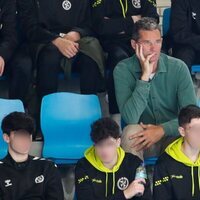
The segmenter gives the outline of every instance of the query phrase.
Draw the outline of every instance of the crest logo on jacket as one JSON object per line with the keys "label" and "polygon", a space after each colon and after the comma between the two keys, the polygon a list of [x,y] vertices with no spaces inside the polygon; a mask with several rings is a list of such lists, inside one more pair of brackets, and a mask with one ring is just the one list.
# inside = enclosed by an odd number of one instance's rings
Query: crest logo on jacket
{"label": "crest logo on jacket", "polygon": [[38,184],[44,182],[44,176],[42,175],[39,176],[35,178],[35,183]]}
{"label": "crest logo on jacket", "polygon": [[5,187],[13,186],[12,185],[11,180],[9,179],[7,180],[5,180]]}
{"label": "crest logo on jacket", "polygon": [[132,0],[132,3],[135,8],[141,8],[141,1],[139,0]]}
{"label": "crest logo on jacket", "polygon": [[71,6],[71,2],[68,0],[64,0],[62,4],[63,9],[66,10],[70,10],[72,5]]}
{"label": "crest logo on jacket", "polygon": [[192,13],[192,18],[196,20],[196,16],[197,14],[193,12]]}
{"label": "crest logo on jacket", "polygon": [[121,177],[117,182],[117,187],[121,190],[123,191],[124,190],[129,186],[129,180],[125,177]]}

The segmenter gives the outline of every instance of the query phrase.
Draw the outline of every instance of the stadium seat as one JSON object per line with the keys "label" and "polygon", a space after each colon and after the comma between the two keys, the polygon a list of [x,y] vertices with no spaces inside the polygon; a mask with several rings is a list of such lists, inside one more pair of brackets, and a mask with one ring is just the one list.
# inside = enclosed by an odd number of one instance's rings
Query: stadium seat
{"label": "stadium seat", "polygon": [[83,95],[79,94],[69,93],[59,92],[61,93],[56,93],[45,96],[42,100],[41,111],[41,128],[44,138],[43,157],[52,159],[58,164],[73,164],[77,162],[84,154],[84,152],[92,143],[90,139],[90,126],[93,122],[101,117],[101,110],[99,100],[96,95]]}
{"label": "stadium seat", "polygon": [[167,35],[168,31],[169,31],[170,23],[170,18],[171,8],[166,8],[165,10],[164,8],[163,15],[162,28],[163,32],[163,36]]}
{"label": "stadium seat", "polygon": [[193,65],[191,71],[193,73],[195,73],[200,72],[200,65]]}
{"label": "stadium seat", "polygon": [[147,166],[151,165],[155,165],[156,161],[157,161],[158,157],[148,157],[150,158],[146,158],[144,161],[145,165]]}
{"label": "stadium seat", "polygon": [[[23,103],[19,100],[0,99],[0,126],[2,122],[2,120],[3,118],[10,113],[15,111],[24,112],[24,108]],[[2,131],[0,127],[0,159],[2,159],[7,153],[7,145],[4,141],[2,135]]]}

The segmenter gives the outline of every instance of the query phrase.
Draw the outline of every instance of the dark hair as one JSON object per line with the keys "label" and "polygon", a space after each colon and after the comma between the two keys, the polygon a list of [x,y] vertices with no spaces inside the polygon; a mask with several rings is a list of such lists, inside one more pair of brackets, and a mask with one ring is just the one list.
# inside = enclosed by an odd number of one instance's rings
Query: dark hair
{"label": "dark hair", "polygon": [[159,24],[158,24],[156,19],[154,18],[146,17],[144,17],[142,18],[135,23],[133,30],[132,39],[136,41],[139,40],[140,36],[139,30],[140,31],[141,30],[151,31],[155,30],[159,30],[161,33],[161,30]]}
{"label": "dark hair", "polygon": [[120,138],[120,132],[118,124],[113,120],[110,118],[102,118],[94,122],[91,126],[91,133],[90,135],[92,140],[95,144],[101,141],[110,137],[117,139]]}
{"label": "dark hair", "polygon": [[9,114],[3,119],[1,126],[3,133],[5,133],[9,135],[11,131],[24,130],[28,132],[29,134],[33,134],[35,130],[35,124],[33,118],[28,115],[28,114],[21,112],[13,112]]}
{"label": "dark hair", "polygon": [[180,114],[179,112],[178,120],[179,126],[183,126],[191,122],[192,119],[196,118],[200,118],[200,108],[198,106],[194,105],[189,105],[181,109]]}

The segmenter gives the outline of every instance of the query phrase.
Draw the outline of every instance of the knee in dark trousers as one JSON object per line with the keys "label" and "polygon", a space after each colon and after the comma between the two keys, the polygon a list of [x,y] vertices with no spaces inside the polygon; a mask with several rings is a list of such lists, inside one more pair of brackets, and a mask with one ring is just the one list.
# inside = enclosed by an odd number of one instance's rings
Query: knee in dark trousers
{"label": "knee in dark trousers", "polygon": [[60,69],[60,65],[61,59],[63,56],[62,55],[57,48],[52,44],[48,44],[40,51],[37,62],[37,87],[38,95],[40,99],[45,95],[56,92],[57,91],[58,83],[58,74]]}
{"label": "knee in dark trousers", "polygon": [[104,81],[103,77],[100,72],[99,68],[97,64],[93,59],[86,55],[82,53],[79,53],[79,56],[78,54],[76,60],[74,64],[75,66],[76,64],[80,71],[80,89],[82,94],[96,94],[104,83]]}

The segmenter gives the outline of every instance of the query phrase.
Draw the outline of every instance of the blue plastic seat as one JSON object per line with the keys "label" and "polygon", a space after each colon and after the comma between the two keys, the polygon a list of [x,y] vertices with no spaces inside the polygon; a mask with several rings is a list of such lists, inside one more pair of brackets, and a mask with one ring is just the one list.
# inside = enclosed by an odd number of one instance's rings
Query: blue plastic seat
{"label": "blue plastic seat", "polygon": [[144,161],[145,165],[147,166],[151,165],[155,165],[157,160],[158,160],[158,157],[148,157],[150,158],[146,158]]}
{"label": "blue plastic seat", "polygon": [[163,31],[163,36],[167,35],[167,34],[169,30],[170,24],[170,20],[171,8],[166,8],[165,10],[164,8],[163,15],[162,27]]}
{"label": "blue plastic seat", "polygon": [[[12,112],[16,111],[20,112],[24,112],[24,108],[23,104],[20,100],[16,100],[2,99],[0,97],[0,125],[1,127],[2,120],[5,116]],[[4,141],[2,135],[3,134],[1,128],[0,129],[0,159],[2,159],[7,153],[7,145]]]}
{"label": "blue plastic seat", "polygon": [[191,71],[193,73],[195,73],[200,72],[200,65],[193,65]]}
{"label": "blue plastic seat", "polygon": [[48,95],[43,98],[41,108],[41,127],[44,138],[43,157],[53,159],[57,164],[76,163],[77,160],[84,156],[84,152],[92,143],[90,139],[90,127],[93,122],[101,117],[101,110],[99,100],[96,95],[83,95],[71,93],[66,93],[62,92]]}

